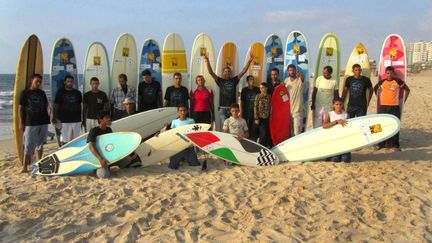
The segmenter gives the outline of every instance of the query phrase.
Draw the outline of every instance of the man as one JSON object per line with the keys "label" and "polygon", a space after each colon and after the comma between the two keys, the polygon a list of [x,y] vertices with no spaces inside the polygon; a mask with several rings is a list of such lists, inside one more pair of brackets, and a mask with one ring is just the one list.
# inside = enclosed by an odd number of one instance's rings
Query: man
{"label": "man", "polygon": [[181,85],[182,80],[182,76],[181,73],[175,73],[173,76],[173,85],[167,88],[165,94],[165,102],[164,106],[167,107],[177,107],[181,104],[187,105],[185,106],[188,107],[189,93],[187,88]]}
{"label": "man", "polygon": [[161,86],[159,82],[153,80],[151,76],[151,70],[146,69],[142,72],[143,82],[139,83],[138,90],[138,111],[141,112],[153,109],[159,108],[162,104],[162,93]]}
{"label": "man", "polygon": [[301,70],[296,69],[295,65],[291,64],[287,66],[288,77],[284,81],[285,85],[289,91],[291,114],[291,126],[294,136],[299,134],[303,131],[304,108],[304,90],[305,86],[304,81],[304,76]]}
{"label": "man", "polygon": [[256,95],[260,93],[260,89],[258,87],[254,86],[254,76],[250,75],[246,77],[247,83],[247,87],[244,87],[241,91],[240,107],[240,111],[241,117],[245,119],[250,132],[250,139],[254,141],[256,141],[258,136],[258,133],[256,127],[257,127],[254,123],[254,104]]}
{"label": "man", "polygon": [[118,79],[119,85],[113,89],[110,96],[110,100],[113,110],[112,109],[113,119],[115,120],[119,119],[124,109],[123,102],[126,97],[133,99],[131,100],[136,100],[136,91],[135,87],[134,87],[127,85],[127,76],[124,74],[119,74]]}
{"label": "man", "polygon": [[[386,79],[380,81],[375,85],[374,89],[375,93],[379,99],[380,106],[379,107],[378,113],[390,114],[394,115],[400,119],[401,115],[401,112],[400,108],[401,104],[399,98],[400,92],[404,92],[404,99],[402,102],[406,102],[410,92],[409,88],[403,80],[398,79],[394,77],[394,69],[391,65],[386,68]],[[401,151],[400,147],[399,138],[399,133],[398,133],[387,140],[380,143],[375,147],[375,151],[381,149],[384,147],[393,148],[394,151]],[[382,90],[380,96],[377,95],[378,89]]]}
{"label": "man", "polygon": [[[193,147],[189,147],[175,155],[170,158],[170,162],[168,166],[171,169],[177,170],[179,167],[182,160],[184,160],[188,162],[190,166],[198,166],[200,165]],[[188,110],[186,106],[187,105],[181,104],[178,107],[178,112],[179,118],[175,120],[172,121],[171,125],[171,129],[180,127],[185,125],[194,124],[195,122],[192,118],[188,118]]]}
{"label": "man", "polygon": [[91,90],[85,93],[83,97],[83,113],[82,124],[84,128],[85,126],[86,131],[90,131],[91,128],[98,126],[98,121],[97,116],[100,111],[104,111],[109,112],[110,109],[107,94],[99,89],[100,83],[98,77],[91,77],[90,82]]}
{"label": "man", "polygon": [[96,174],[99,178],[107,178],[111,175],[107,160],[102,156],[96,148],[96,138],[101,135],[105,134],[112,133],[112,131],[110,127],[111,123],[111,118],[108,112],[100,112],[98,115],[98,126],[91,129],[87,137],[87,142],[89,145],[89,149],[94,156],[98,159],[101,166],[101,168],[97,169]]}
{"label": "man", "polygon": [[272,68],[270,75],[270,79],[268,85],[268,92],[270,95],[271,97],[273,94],[273,92],[276,87],[277,86],[281,83],[279,79],[278,80],[279,74],[279,70],[276,68]]}
{"label": "man", "polygon": [[43,144],[46,142],[48,127],[50,120],[48,112],[48,100],[45,93],[42,89],[42,76],[39,74],[34,74],[31,79],[31,83],[30,88],[23,91],[19,102],[19,129],[24,135],[24,160],[22,173],[28,172],[28,167],[31,163],[31,156],[35,153],[36,160],[40,160],[42,158],[43,150]]}
{"label": "man", "polygon": [[316,128],[322,126],[323,122],[324,115],[329,112],[332,108],[332,101],[339,97],[338,90],[338,84],[336,80],[331,77],[333,70],[331,66],[325,66],[322,71],[323,75],[318,77],[315,81],[315,85],[313,89],[312,98],[311,110],[313,111],[313,127]]}
{"label": "man", "polygon": [[[352,118],[360,116],[365,116],[367,112],[367,107],[373,94],[373,90],[371,80],[367,77],[361,75],[362,70],[360,64],[354,64],[352,67],[352,71],[354,75],[347,77],[345,85],[342,96],[342,99],[344,102],[349,91],[349,97],[347,109],[348,117]],[[369,95],[370,96],[366,97],[367,90],[369,90]]]}
{"label": "man", "polygon": [[130,98],[126,98],[123,103],[124,107],[124,109],[122,113],[121,118],[124,118],[128,116],[132,115],[136,113],[135,105],[135,101]]}
{"label": "man", "polygon": [[57,93],[54,102],[54,113],[52,122],[55,124],[57,123],[57,118],[61,123],[61,128],[60,145],[62,146],[77,137],[81,134],[82,116],[81,109],[82,99],[82,95],[80,91],[73,88],[73,83],[74,79],[73,76],[67,75],[64,81],[64,88],[60,89]]}
{"label": "man", "polygon": [[[217,76],[212,69],[211,64],[210,66],[208,55],[204,56],[207,64],[207,68],[209,73],[213,78],[220,89],[220,95],[219,104],[214,104],[217,106],[219,105],[218,109],[220,113],[220,124],[223,124],[226,118],[230,117],[230,108],[231,104],[237,103],[237,86],[240,80],[247,71],[254,58],[251,52],[248,62],[245,65],[240,73],[236,76],[232,77],[231,67],[225,67],[223,70],[222,77]],[[217,130],[221,130],[220,126]]]}

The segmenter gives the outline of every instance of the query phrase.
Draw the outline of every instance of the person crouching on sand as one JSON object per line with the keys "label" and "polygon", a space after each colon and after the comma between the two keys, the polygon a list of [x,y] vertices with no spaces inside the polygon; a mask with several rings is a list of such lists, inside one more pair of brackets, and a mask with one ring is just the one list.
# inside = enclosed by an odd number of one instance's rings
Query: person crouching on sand
{"label": "person crouching on sand", "polygon": [[98,160],[101,166],[101,168],[97,169],[96,172],[97,177],[102,178],[107,178],[111,175],[109,167],[108,162],[99,152],[96,148],[96,138],[101,135],[105,134],[112,133],[112,131],[110,127],[111,123],[111,116],[106,112],[101,112],[98,116],[98,121],[99,125],[98,126],[91,129],[88,134],[87,139],[87,143],[89,144],[89,148],[91,152]]}
{"label": "person crouching on sand", "polygon": [[[339,124],[344,128],[347,124],[348,115],[344,110],[343,106],[343,102],[341,98],[337,97],[337,98],[333,99],[332,103],[333,111],[331,111],[325,114],[323,124],[323,128],[326,129],[330,128]],[[340,162],[342,161],[348,163],[351,161],[351,154],[350,152],[334,156],[327,159],[333,162]]]}

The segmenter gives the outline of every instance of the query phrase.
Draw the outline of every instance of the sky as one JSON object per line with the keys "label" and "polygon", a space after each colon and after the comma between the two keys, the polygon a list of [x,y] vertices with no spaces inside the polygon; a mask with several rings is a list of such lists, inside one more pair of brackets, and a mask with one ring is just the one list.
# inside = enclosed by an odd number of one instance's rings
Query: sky
{"label": "sky", "polygon": [[275,33],[285,42],[288,34],[293,30],[300,30],[307,38],[310,52],[311,66],[315,65],[319,43],[324,33],[333,32],[339,37],[341,46],[341,69],[344,69],[348,57],[355,45],[360,41],[364,44],[372,59],[378,59],[383,41],[390,33],[396,33],[402,36],[406,43],[421,40],[432,40],[432,0],[391,1],[379,0],[335,1],[329,0],[325,1],[251,0],[203,0],[199,1],[163,0],[154,1],[100,0],[18,0],[0,0],[0,73],[14,73],[21,47],[29,35],[35,33],[40,39],[43,47],[45,73],[49,73],[49,66],[52,48],[56,39],[63,37],[69,38],[74,45],[78,64],[79,72],[82,73],[87,48],[93,41],[100,41],[105,45],[111,58],[116,39],[123,33],[130,32],[135,38],[139,53],[145,39],[153,38],[162,46],[165,36],[173,31],[179,33],[183,38],[189,60],[190,53],[195,36],[203,32],[208,34],[213,40],[216,56],[224,41],[234,41],[238,47],[240,64],[243,65],[247,50],[254,41],[264,42],[268,35]]}

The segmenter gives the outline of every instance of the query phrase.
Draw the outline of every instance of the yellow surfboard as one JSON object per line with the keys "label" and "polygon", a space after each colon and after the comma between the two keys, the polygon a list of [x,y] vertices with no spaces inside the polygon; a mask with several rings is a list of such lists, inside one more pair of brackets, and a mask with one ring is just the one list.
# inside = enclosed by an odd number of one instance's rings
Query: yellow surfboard
{"label": "yellow surfboard", "polygon": [[21,50],[16,69],[16,75],[14,88],[13,103],[13,124],[14,140],[16,148],[19,161],[22,166],[23,163],[23,134],[19,127],[19,104],[22,92],[30,86],[31,76],[36,73],[42,75],[43,75],[43,59],[41,43],[36,35],[31,35],[25,42]]}
{"label": "yellow surfboard", "polygon": [[166,36],[164,41],[162,53],[162,92],[165,93],[167,87],[173,85],[173,74],[177,72],[182,73],[182,85],[190,90],[188,79],[188,76],[186,52],[183,41],[180,35],[176,33],[171,33]]}
{"label": "yellow surfboard", "polygon": [[249,59],[251,54],[254,56],[253,60],[247,72],[242,78],[240,82],[240,84],[238,88],[239,92],[240,93],[243,87],[244,88],[247,84],[246,79],[248,75],[253,75],[255,80],[254,85],[258,88],[261,82],[266,82],[266,65],[264,65],[264,61],[265,51],[264,46],[262,43],[258,42],[254,42],[249,48],[245,58],[245,65],[246,65]]}

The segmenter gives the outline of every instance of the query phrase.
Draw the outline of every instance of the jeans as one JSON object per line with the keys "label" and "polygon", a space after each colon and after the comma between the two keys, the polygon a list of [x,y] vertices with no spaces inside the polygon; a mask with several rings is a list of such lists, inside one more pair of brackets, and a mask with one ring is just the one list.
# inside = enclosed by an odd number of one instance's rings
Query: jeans
{"label": "jeans", "polygon": [[190,166],[196,166],[200,165],[193,147],[190,147],[182,151],[171,157],[170,158],[170,162],[168,166],[169,168],[174,169],[178,169],[182,160],[184,160],[188,162]]}
{"label": "jeans", "polygon": [[[390,138],[384,141],[379,143],[378,146],[382,148],[383,147],[391,147],[398,148],[400,147],[399,140],[399,131],[397,134]],[[400,107],[398,106],[380,106],[378,113],[390,114],[394,115],[400,119]]]}

